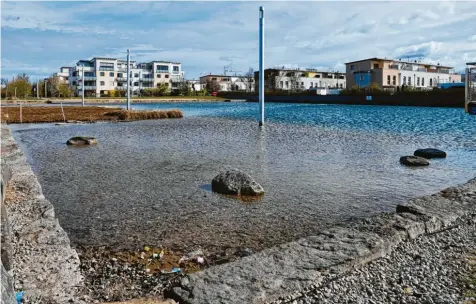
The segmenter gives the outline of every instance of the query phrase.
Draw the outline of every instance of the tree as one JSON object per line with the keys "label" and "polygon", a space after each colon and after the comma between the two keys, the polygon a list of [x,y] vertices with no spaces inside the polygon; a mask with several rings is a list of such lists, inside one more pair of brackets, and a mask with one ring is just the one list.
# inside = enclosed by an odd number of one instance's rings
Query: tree
{"label": "tree", "polygon": [[192,94],[192,90],[188,81],[184,81],[184,80],[178,83],[178,94],[180,95],[187,96],[191,96]]}
{"label": "tree", "polygon": [[7,94],[10,96],[15,96],[18,98],[24,98],[28,97],[31,93],[32,89],[32,86],[29,80],[29,76],[25,74],[20,74],[11,82],[7,83]]}
{"label": "tree", "polygon": [[291,91],[299,91],[302,89],[301,84],[301,73],[298,71],[288,72],[287,76],[290,82],[290,87]]}
{"label": "tree", "polygon": [[60,84],[58,86],[59,97],[71,97],[72,93],[73,93],[71,88],[70,88],[68,84],[64,83]]}
{"label": "tree", "polygon": [[246,77],[242,78],[245,85],[245,89],[247,92],[251,92],[253,90],[254,84],[254,70],[251,66],[248,71],[244,76]]}
{"label": "tree", "polygon": [[207,80],[206,85],[206,87],[207,91],[212,92],[219,92],[221,88],[217,80]]}

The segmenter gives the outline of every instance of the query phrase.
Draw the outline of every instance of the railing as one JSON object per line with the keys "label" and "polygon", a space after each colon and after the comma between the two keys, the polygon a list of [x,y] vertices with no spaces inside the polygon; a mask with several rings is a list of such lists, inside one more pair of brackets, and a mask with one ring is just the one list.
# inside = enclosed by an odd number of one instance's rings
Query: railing
{"label": "railing", "polygon": [[444,74],[450,74],[449,70],[440,70],[437,72]]}
{"label": "railing", "polygon": [[84,79],[85,81],[96,80],[96,77],[94,76],[85,76]]}
{"label": "railing", "polygon": [[113,67],[109,68],[103,67],[99,67],[99,71],[114,71],[114,68]]}
{"label": "railing", "polygon": [[[95,90],[96,88],[96,86],[84,86],[84,89],[87,90]],[[82,89],[82,86],[80,85],[79,84],[77,88],[80,90]]]}
{"label": "railing", "polygon": [[116,80],[122,82],[127,82],[127,78],[123,77],[117,77]]}
{"label": "railing", "polygon": [[140,81],[143,82],[152,82],[155,80],[152,78],[141,78]]}
{"label": "railing", "polygon": [[408,71],[413,71],[413,67],[411,66],[404,66],[400,69]]}
{"label": "railing", "polygon": [[399,66],[397,65],[390,65],[389,68],[392,69],[399,69]]}
{"label": "railing", "polygon": [[417,68],[417,71],[422,72],[427,72],[427,69],[425,68]]}

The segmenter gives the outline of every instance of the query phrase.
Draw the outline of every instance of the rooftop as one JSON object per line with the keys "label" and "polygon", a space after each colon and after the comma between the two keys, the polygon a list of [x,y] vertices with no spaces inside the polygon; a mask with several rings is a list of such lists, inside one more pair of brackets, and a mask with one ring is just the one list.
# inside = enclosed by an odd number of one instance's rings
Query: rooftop
{"label": "rooftop", "polygon": [[414,64],[416,64],[428,66],[437,66],[443,68],[453,69],[453,67],[449,66],[440,65],[439,63],[437,64],[428,63],[413,61],[408,61],[391,59],[374,57],[375,58],[371,58],[354,61],[345,63],[346,65],[349,64],[367,61],[374,61],[378,60],[385,61],[401,63]]}
{"label": "rooftop", "polygon": [[316,69],[310,68],[303,68],[305,69],[299,68],[293,68],[295,69],[287,68],[281,68],[275,67],[277,68],[269,68],[265,69],[265,71],[269,70],[284,71],[297,71],[308,72],[327,73],[340,74],[344,74],[346,73],[335,71],[337,72],[329,71],[320,71]]}

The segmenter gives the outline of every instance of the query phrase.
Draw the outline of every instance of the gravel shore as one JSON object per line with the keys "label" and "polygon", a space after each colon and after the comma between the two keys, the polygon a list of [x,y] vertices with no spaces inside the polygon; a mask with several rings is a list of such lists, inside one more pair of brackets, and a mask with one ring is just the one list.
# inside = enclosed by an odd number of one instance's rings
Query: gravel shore
{"label": "gravel shore", "polygon": [[476,303],[476,276],[474,258],[476,247],[476,214],[473,213],[470,217],[459,221],[453,226],[441,232],[429,235],[423,235],[412,241],[403,242],[388,256],[370,263],[341,277],[335,277],[328,275],[326,284],[317,289],[312,290],[294,301],[286,302],[299,304],[306,303]]}

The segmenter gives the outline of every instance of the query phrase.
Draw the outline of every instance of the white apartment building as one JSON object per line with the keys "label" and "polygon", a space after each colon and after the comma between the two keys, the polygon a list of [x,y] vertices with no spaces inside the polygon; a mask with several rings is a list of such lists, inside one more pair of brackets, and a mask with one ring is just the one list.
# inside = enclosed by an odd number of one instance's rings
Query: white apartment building
{"label": "white apartment building", "polygon": [[[295,90],[299,91],[308,90],[337,89],[345,88],[346,84],[345,73],[335,72],[325,72],[310,68],[302,69],[270,68],[264,70],[265,85],[266,89],[291,90]],[[255,72],[255,80],[257,80],[259,76],[259,72]]]}
{"label": "white apartment building", "polygon": [[443,83],[448,83],[461,82],[461,75],[452,72],[453,67],[436,64],[431,64],[414,61],[406,61],[377,58],[370,58],[346,63],[346,72],[348,88],[355,86],[360,87],[369,87],[373,82],[384,88],[395,88],[403,85],[423,89],[430,89],[438,86]]}
{"label": "white apartment building", "polygon": [[70,72],[72,68],[73,67],[61,67],[60,70],[60,72],[54,73],[53,76],[54,77],[58,78],[60,81],[60,83],[64,83],[68,84],[69,82]]}
{"label": "white apartment building", "polygon": [[[113,58],[108,58],[96,57],[90,60],[82,60],[78,61],[77,65],[70,70],[69,83],[74,89],[77,95],[81,95],[83,82],[84,78],[84,85],[85,95],[98,97],[106,95],[111,91],[116,90],[126,90],[127,84],[127,61]],[[136,61],[130,61],[130,89],[132,95],[139,95],[142,89],[151,88],[156,88],[161,85],[165,85],[172,89],[178,87],[177,83],[183,80],[184,73],[180,63],[164,61],[155,61],[136,64]]]}

